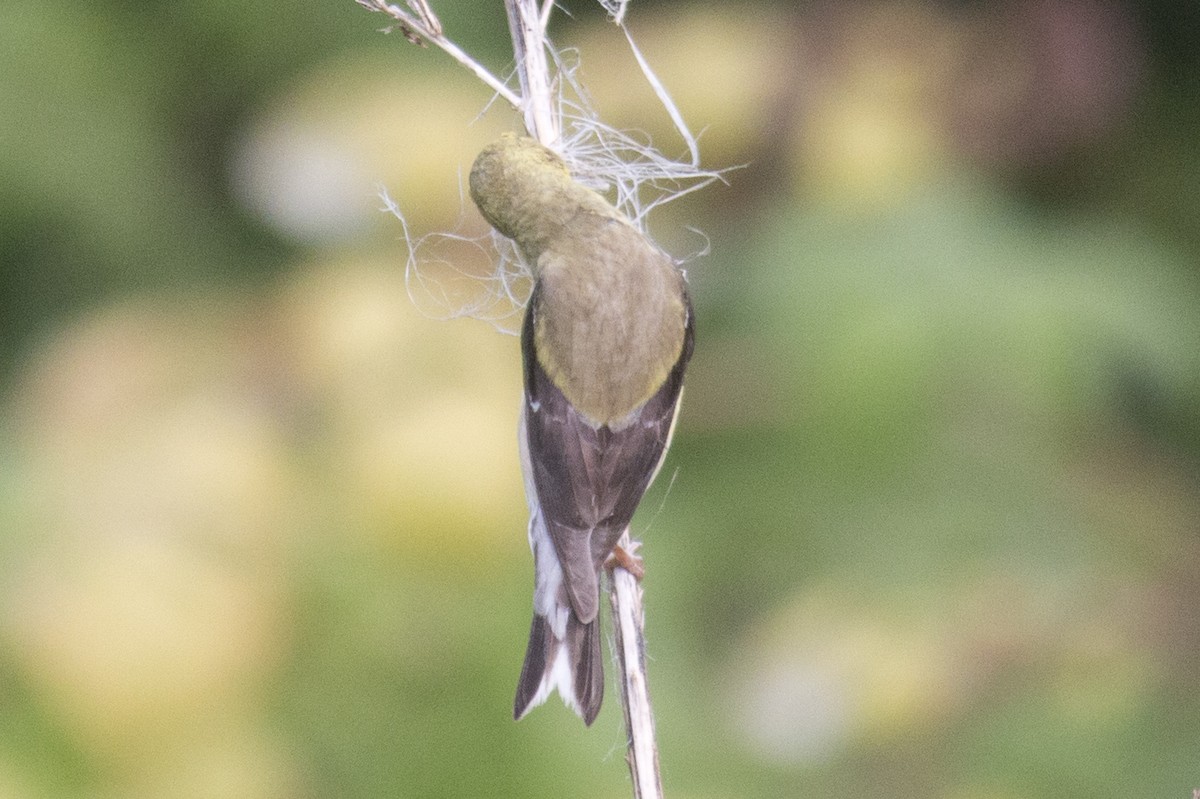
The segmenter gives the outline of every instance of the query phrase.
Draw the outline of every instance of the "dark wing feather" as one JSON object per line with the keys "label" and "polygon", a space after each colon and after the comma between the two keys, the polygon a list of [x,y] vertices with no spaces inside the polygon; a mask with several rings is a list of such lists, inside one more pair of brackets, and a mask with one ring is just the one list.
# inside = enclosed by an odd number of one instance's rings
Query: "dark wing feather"
{"label": "dark wing feather", "polygon": [[684,295],[687,316],[684,344],[679,358],[662,387],[636,411],[630,423],[618,430],[590,425],[574,408],[541,367],[535,352],[534,330],[540,292],[535,288],[524,320],[522,342],[524,361],[526,432],[534,482],[543,516],[564,572],[564,584],[576,616],[584,623],[594,620],[599,606],[599,569],[631,519],[663,457],[682,390],[683,375],[694,346],[691,301]]}

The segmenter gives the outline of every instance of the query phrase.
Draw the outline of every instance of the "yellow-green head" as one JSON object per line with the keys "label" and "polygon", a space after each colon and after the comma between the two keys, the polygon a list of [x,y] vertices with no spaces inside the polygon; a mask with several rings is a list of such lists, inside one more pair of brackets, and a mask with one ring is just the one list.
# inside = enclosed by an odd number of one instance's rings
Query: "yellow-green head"
{"label": "yellow-green head", "polygon": [[613,218],[624,218],[597,193],[574,181],[566,164],[560,156],[531,138],[505,133],[496,141],[484,148],[475,160],[469,179],[471,197],[483,215],[498,232],[515,241],[535,268],[537,260],[550,242],[559,237],[574,218],[585,211]]}

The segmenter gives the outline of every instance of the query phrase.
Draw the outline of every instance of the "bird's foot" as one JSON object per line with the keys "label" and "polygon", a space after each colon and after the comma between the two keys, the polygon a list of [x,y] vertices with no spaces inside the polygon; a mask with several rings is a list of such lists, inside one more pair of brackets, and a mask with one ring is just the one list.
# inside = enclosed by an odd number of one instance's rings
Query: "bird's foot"
{"label": "bird's foot", "polygon": [[639,542],[632,542],[628,550],[620,546],[615,546],[603,565],[610,571],[619,567],[624,569],[640,582],[644,577],[644,560],[634,554],[639,546]]}

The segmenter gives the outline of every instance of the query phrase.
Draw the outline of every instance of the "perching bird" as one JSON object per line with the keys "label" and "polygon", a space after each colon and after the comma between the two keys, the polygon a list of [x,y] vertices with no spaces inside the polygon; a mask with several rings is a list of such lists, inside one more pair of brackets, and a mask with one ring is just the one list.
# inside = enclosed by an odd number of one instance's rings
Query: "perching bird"
{"label": "perching bird", "polygon": [[519,435],[526,494],[530,510],[529,539],[535,562],[534,618],[514,705],[517,720],[555,691],[590,725],[600,711],[604,684],[598,613],[600,574],[664,458],[678,409],[684,372],[693,348],[692,310],[682,271],[603,196],[574,181],[561,157],[532,139],[507,134],[480,152],[470,174],[470,193],[483,215],[499,233],[514,240],[530,266],[535,282],[523,323],[524,396]]}

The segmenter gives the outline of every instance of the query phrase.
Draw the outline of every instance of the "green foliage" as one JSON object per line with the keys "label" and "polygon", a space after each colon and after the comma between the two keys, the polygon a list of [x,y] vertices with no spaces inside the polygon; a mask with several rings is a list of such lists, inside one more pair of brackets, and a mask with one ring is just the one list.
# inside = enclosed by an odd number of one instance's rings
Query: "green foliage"
{"label": "green foliage", "polygon": [[[462,172],[482,143],[516,119],[501,108],[474,122],[489,96],[440,54],[376,32],[385,23],[348,0],[294,8],[227,2],[55,5],[16,0],[0,7],[0,753],[0,795],[40,797],[617,796],[628,794],[616,691],[590,731],[553,700],[517,725],[509,717],[533,591],[514,431],[520,376],[516,341],[482,324],[424,319],[405,294],[400,225],[373,200],[382,182],[417,225],[475,234],[483,221],[458,214]],[[698,342],[673,453],[634,525],[646,559],[650,671],[667,793],[680,797],[925,796],[949,799],[1188,795],[1200,732],[1196,663],[1200,434],[1200,228],[1191,176],[1200,173],[1194,68],[1150,27],[1128,102],[1053,151],[978,154],[951,128],[967,97],[989,112],[1021,94],[974,78],[955,53],[979,26],[1017,50],[1023,41],[981,9],[886,3],[888,37],[872,34],[870,10],[829,17],[763,2],[744,21],[703,3],[631,4],[631,24],[669,76],[732,60],[763,82],[746,92],[711,78],[681,93],[688,119],[715,120],[711,137],[745,171],[656,215],[652,229],[674,253],[673,232],[695,224],[711,238],[711,254],[687,265],[698,310]],[[449,33],[498,72],[509,59],[501,5],[435,1]],[[631,99],[620,51],[584,53],[583,80],[615,92],[601,101],[668,137]],[[587,14],[558,22],[588,46],[621,37]],[[471,247],[449,241],[443,273],[470,272]],[[992,73],[1014,82],[1046,66],[1036,60]],[[319,219],[330,196],[367,209]]]}

